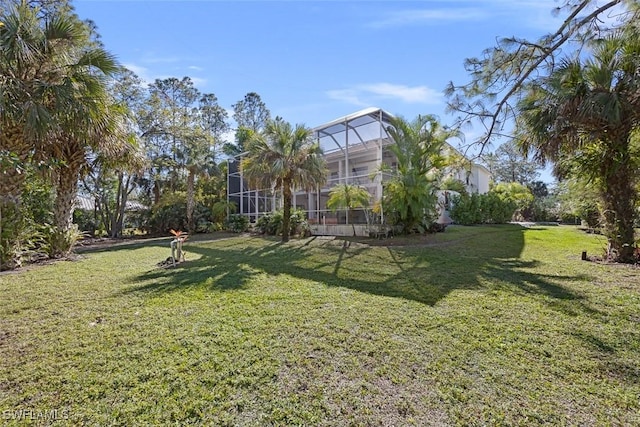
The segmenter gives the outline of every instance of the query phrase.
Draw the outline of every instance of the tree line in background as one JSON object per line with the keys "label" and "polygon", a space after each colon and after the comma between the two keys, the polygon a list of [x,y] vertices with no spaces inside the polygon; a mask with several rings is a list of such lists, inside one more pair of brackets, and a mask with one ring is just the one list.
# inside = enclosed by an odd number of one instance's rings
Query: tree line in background
{"label": "tree line in background", "polygon": [[[82,231],[120,238],[126,228],[161,234],[169,230],[210,231],[220,228],[234,207],[227,203],[226,157],[246,152],[241,169],[251,183],[279,191],[283,197],[284,212],[265,218],[257,228],[281,233],[284,241],[301,225],[300,212],[292,212],[291,195],[295,188],[311,189],[323,184],[327,176],[321,149],[306,126],[292,126],[280,117],[273,118],[258,93],[250,93],[232,106],[236,127],[232,129],[229,114],[213,93],[201,93],[189,77],[160,79],[146,85],[132,72],[120,66],[102,45],[93,23],[80,21],[67,1],[4,1],[0,1],[0,168],[0,269],[15,268],[25,254],[36,253],[54,257],[66,255]],[[585,12],[595,2],[566,0],[562,6],[570,14],[559,32],[534,43],[517,39],[504,40],[482,58],[468,60],[472,83],[449,89],[451,109],[463,113],[462,122],[475,117],[489,122],[483,146],[499,131],[506,117],[516,120],[514,141],[503,144],[493,153],[482,152],[482,160],[495,179],[487,195],[468,194],[463,183],[452,179],[445,171],[464,170],[470,163],[459,154],[446,148],[447,141],[462,134],[442,126],[435,116],[419,116],[410,122],[399,116],[392,120],[388,129],[398,168],[384,185],[382,200],[369,201],[361,188],[348,184],[331,189],[329,209],[344,209],[348,216],[359,207],[408,232],[432,230],[437,218],[437,190],[457,191],[451,214],[456,222],[464,224],[507,222],[512,219],[546,221],[584,219],[591,227],[603,226],[613,260],[627,262],[635,261],[633,226],[637,218],[640,142],[638,135],[640,43],[636,26],[637,1],[610,1],[610,7],[624,2],[627,8],[619,28],[591,31],[606,8]],[[552,160],[559,183],[552,190],[538,180],[541,163]],[[561,57],[562,41],[572,40],[591,56]],[[94,206],[88,211],[73,209],[78,191]],[[247,226],[245,218],[232,217],[231,227],[239,231]],[[506,91],[508,95],[495,104],[485,102]],[[496,90],[497,81],[507,85]],[[512,106],[510,96],[519,100]]]}

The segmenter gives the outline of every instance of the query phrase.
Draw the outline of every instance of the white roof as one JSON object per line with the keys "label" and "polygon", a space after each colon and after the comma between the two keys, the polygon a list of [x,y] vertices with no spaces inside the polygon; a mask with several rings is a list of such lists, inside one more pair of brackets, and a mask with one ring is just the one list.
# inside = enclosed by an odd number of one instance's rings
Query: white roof
{"label": "white roof", "polygon": [[395,116],[377,107],[370,107],[339,118],[329,122],[313,128],[314,133],[320,142],[321,146],[326,153],[338,150],[344,150],[347,145],[365,144],[371,141],[388,140],[388,136],[386,128],[390,125],[390,120]]}
{"label": "white roof", "polygon": [[370,107],[365,109],[364,109],[339,118],[327,123],[314,127],[312,131],[326,133],[326,130],[335,126],[336,125],[343,125],[347,122],[351,122],[357,119],[364,118],[370,118],[366,123],[382,119],[381,120],[388,123],[389,119],[395,117],[390,113],[377,107]]}
{"label": "white roof", "polygon": [[[90,211],[94,210],[96,206],[95,201],[92,197],[84,195],[78,194],[75,200],[75,209],[78,209]],[[138,210],[147,209],[146,206],[136,201],[127,201],[126,206],[126,210]]]}

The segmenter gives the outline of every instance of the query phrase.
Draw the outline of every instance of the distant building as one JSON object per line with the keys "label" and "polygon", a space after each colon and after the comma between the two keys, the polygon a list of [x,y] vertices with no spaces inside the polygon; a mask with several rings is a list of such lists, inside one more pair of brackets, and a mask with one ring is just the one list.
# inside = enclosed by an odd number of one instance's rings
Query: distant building
{"label": "distant building", "polygon": [[[313,129],[314,134],[323,149],[328,169],[327,180],[323,187],[311,192],[295,191],[292,205],[305,211],[313,233],[339,235],[353,233],[351,226],[346,227],[347,212],[332,212],[325,207],[331,188],[340,183],[356,184],[365,187],[371,194],[372,204],[382,199],[383,183],[392,178],[397,167],[395,156],[388,147],[393,143],[386,130],[390,123],[391,114],[379,108],[368,108],[324,124]],[[258,217],[281,207],[281,197],[275,192],[250,188],[242,176],[239,165],[241,155],[229,163],[228,182],[228,201],[236,204],[238,213],[249,216],[254,222]],[[471,163],[467,170],[452,170],[447,172],[450,176],[464,183],[469,193],[485,193],[489,191],[490,172],[481,165]],[[362,209],[354,212],[348,219],[349,224],[367,224],[366,211]],[[383,172],[383,164],[389,172]],[[456,151],[450,145],[449,150]]]}

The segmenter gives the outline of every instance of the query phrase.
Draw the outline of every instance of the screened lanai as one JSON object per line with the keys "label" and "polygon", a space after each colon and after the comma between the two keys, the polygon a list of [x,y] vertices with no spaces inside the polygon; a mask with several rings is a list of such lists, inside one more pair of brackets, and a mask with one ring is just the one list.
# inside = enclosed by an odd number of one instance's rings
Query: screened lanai
{"label": "screened lanai", "polygon": [[[382,182],[391,174],[382,170],[393,171],[396,166],[394,158],[386,148],[391,142],[386,131],[392,114],[378,108],[368,108],[313,128],[314,136],[319,142],[324,152],[328,170],[326,184],[312,192],[295,191],[293,205],[305,211],[310,223],[317,226],[329,226],[345,224],[365,224],[367,220],[365,210],[354,211],[349,219],[349,212],[331,212],[326,207],[330,189],[337,184],[346,183],[364,186],[371,193],[370,206],[374,205],[382,198]],[[241,156],[230,162],[228,178],[228,201],[236,203],[238,213],[246,215],[254,222],[258,217],[281,207],[281,198],[277,191],[251,189],[243,178],[239,167]],[[387,166],[381,169],[383,162]]]}
{"label": "screened lanai", "polygon": [[[326,184],[314,193],[296,193],[296,206],[308,212],[309,221],[320,225],[361,224],[367,224],[366,211],[362,209],[351,212],[351,218],[348,211],[331,212],[326,206],[331,188],[338,184],[350,184],[359,185],[367,189],[371,195],[370,206],[374,206],[382,197],[382,182],[396,166],[392,155],[384,148],[392,143],[386,131],[392,114],[378,108],[368,108],[340,118],[314,128],[314,133],[324,151],[328,172]],[[380,166],[386,162],[386,169]]]}

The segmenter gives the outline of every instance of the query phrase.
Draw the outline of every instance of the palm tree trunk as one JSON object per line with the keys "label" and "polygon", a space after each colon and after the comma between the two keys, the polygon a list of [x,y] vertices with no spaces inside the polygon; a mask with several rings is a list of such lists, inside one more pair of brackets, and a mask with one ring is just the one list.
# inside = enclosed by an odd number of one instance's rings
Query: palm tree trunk
{"label": "palm tree trunk", "polygon": [[21,168],[26,164],[29,156],[30,148],[29,144],[24,140],[22,129],[16,125],[11,126],[3,126],[0,130],[0,154],[7,157],[0,159],[0,165],[2,169],[0,176],[0,195],[5,201],[13,199],[16,203],[19,199],[23,189],[26,177],[24,172]]}
{"label": "palm tree trunk", "polygon": [[[356,233],[355,224],[353,220],[353,215],[350,215],[348,214],[353,212],[352,209],[348,209],[347,212],[348,217],[352,217],[351,222],[353,230],[353,237],[356,237]],[[348,220],[347,218],[347,222],[348,224]]]}
{"label": "palm tree trunk", "polygon": [[20,236],[23,226],[22,216],[20,208],[20,201],[26,178],[26,174],[21,168],[27,163],[31,146],[25,141],[22,129],[16,125],[3,125],[0,131],[0,154],[5,157],[0,159],[0,165],[2,172],[0,176],[0,271],[18,268],[21,264],[18,248],[20,243]]}
{"label": "palm tree trunk", "polygon": [[78,183],[78,179],[80,167],[77,163],[75,164],[70,163],[67,167],[60,170],[57,181],[56,196],[54,204],[54,224],[62,231],[69,231],[73,222],[73,212],[75,199],[77,195]]}
{"label": "palm tree trunk", "polygon": [[50,255],[55,257],[67,255],[75,242],[75,237],[69,234],[72,229],[74,204],[77,195],[79,174],[85,154],[81,151],[67,160],[67,166],[59,169],[57,178],[56,195],[54,203],[54,224],[56,227],[55,235],[52,240]]}
{"label": "palm tree trunk", "polygon": [[614,170],[608,172],[601,193],[604,210],[604,231],[609,243],[609,255],[614,261],[624,263],[635,263],[635,242],[634,229],[635,201],[637,196],[633,184],[633,176],[627,161]]}
{"label": "palm tree trunk", "polygon": [[283,199],[283,205],[282,238],[282,242],[289,242],[290,220],[292,200],[292,195],[291,184],[290,180],[285,180],[282,185]]}
{"label": "palm tree trunk", "polygon": [[19,201],[15,199],[11,199],[4,197],[0,197],[0,271],[16,269],[21,266],[20,247],[21,241],[20,236],[24,227],[24,223]]}

